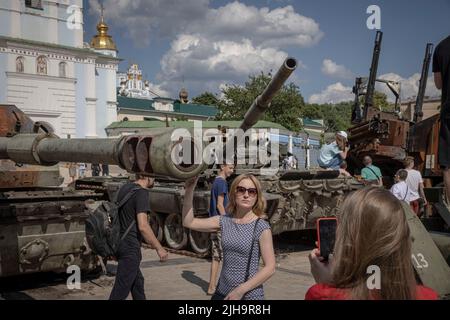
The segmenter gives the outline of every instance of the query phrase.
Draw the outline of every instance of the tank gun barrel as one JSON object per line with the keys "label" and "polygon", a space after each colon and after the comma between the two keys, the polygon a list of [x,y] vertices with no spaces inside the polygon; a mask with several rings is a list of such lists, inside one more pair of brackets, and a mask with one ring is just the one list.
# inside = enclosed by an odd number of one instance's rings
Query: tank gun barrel
{"label": "tank gun barrel", "polygon": [[53,165],[61,161],[66,162],[86,162],[87,159],[94,163],[116,164],[119,165],[119,161],[114,150],[118,139],[59,139],[55,134],[36,133],[38,134],[19,134],[9,138],[0,138],[0,159],[10,159],[16,162],[21,163],[40,165]]}
{"label": "tank gun barrel", "polygon": [[242,122],[241,123],[239,128],[243,130],[244,132],[250,128],[257,123],[269,106],[273,98],[283,85],[292,72],[296,69],[297,63],[296,59],[292,57],[288,57],[284,62],[263,92],[256,98],[249,109],[246,113]]}
{"label": "tank gun barrel", "polygon": [[372,61],[370,69],[370,73],[368,81],[364,107],[362,118],[362,121],[367,121],[368,112],[369,108],[373,107],[373,98],[375,89],[375,85],[378,67],[378,63],[380,55],[383,32],[377,30],[376,34],[375,43],[373,51]]}
{"label": "tank gun barrel", "polygon": [[423,114],[422,110],[423,106],[423,102],[425,94],[427,82],[429,68],[430,62],[432,56],[433,48],[433,43],[428,43],[426,47],[425,54],[423,62],[421,76],[419,84],[419,88],[416,100],[414,116],[414,122],[422,121]]}
{"label": "tank gun barrel", "polygon": [[[0,159],[8,159],[19,163],[50,166],[62,162],[97,163],[117,165],[129,172],[146,174],[152,176],[167,176],[182,180],[198,175],[206,169],[208,164],[203,161],[203,141],[195,138],[190,130],[184,130],[182,134],[174,128],[151,129],[148,134],[139,134],[122,136],[117,138],[75,139],[61,139],[54,134],[30,125],[35,129],[24,128],[17,130],[18,122],[4,121],[0,120],[0,128],[5,126],[5,130],[0,131]],[[243,119],[240,128],[245,131],[253,126],[265,112],[274,96],[297,66],[295,58],[287,58],[261,95],[257,97]],[[5,115],[5,119],[16,119],[17,115],[26,120],[32,122],[26,115],[14,106],[0,106],[0,114]]]}
{"label": "tank gun barrel", "polygon": [[[287,57],[277,72],[273,77],[262,93],[256,97],[252,104],[246,113],[239,127],[239,131],[245,133],[242,135],[236,133],[228,139],[226,144],[223,147],[223,154],[227,156],[227,162],[231,160],[228,156],[233,155],[235,164],[237,161],[237,149],[243,140],[246,131],[255,125],[269,107],[272,100],[275,95],[281,88],[287,79],[296,68],[297,64],[296,58],[291,57]],[[221,162],[224,160],[218,159],[215,161]]]}
{"label": "tank gun barrel", "polygon": [[[193,156],[186,161],[190,154],[200,154],[202,146],[189,136],[183,136],[178,139],[173,138],[174,128],[163,128],[157,132],[146,135],[129,135],[116,138],[86,139],[61,139],[51,133],[25,133],[17,134],[11,137],[0,137],[0,159],[8,159],[17,163],[48,166],[63,162],[98,163],[116,165],[132,173],[142,173],[154,176],[169,176],[183,180],[199,174],[207,167],[200,161],[195,161]],[[183,155],[185,148],[189,145],[191,150],[187,155]]]}

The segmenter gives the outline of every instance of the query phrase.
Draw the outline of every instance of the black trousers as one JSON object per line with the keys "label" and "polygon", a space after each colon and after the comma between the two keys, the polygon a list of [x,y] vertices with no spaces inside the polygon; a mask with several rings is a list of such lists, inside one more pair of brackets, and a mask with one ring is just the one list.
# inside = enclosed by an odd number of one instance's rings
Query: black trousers
{"label": "black trousers", "polygon": [[216,292],[212,295],[211,300],[224,300],[225,298],[225,296],[219,293]]}
{"label": "black trousers", "polygon": [[131,291],[133,300],[145,300],[144,278],[140,270],[140,265],[142,257],[140,249],[141,248],[131,247],[125,243],[120,246],[118,254],[118,266],[114,285],[109,300],[125,300]]}

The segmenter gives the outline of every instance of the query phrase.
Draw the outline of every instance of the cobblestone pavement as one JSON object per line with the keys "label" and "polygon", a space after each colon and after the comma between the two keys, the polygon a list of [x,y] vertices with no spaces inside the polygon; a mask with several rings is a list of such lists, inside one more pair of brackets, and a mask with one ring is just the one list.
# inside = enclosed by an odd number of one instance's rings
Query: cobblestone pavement
{"label": "cobblestone pavement", "polygon": [[[142,249],[143,257],[141,267],[145,280],[145,287],[147,299],[156,300],[170,300],[174,299],[189,300],[207,300],[211,298],[206,294],[209,278],[210,261],[203,259],[199,259],[170,253],[168,262],[161,263],[153,249]],[[89,277],[82,280],[81,289],[69,290],[66,285],[67,275],[44,274],[17,277],[0,283],[1,299],[99,299],[103,300],[108,298],[114,282],[114,276]],[[292,300],[304,299],[306,291],[314,282],[307,257],[312,247],[295,245],[293,250],[289,245],[277,250],[277,268],[275,274],[265,285],[266,299],[275,300],[279,299]],[[114,274],[116,265],[112,263],[108,263],[108,270]]]}

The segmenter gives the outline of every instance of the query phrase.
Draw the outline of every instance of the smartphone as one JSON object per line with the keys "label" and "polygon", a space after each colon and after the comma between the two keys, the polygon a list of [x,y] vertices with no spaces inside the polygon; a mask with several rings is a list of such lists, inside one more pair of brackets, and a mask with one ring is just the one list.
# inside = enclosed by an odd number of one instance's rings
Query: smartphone
{"label": "smartphone", "polygon": [[336,236],[337,218],[333,217],[327,218],[321,218],[317,219],[317,237],[320,254],[320,256],[327,260],[329,255],[333,253]]}

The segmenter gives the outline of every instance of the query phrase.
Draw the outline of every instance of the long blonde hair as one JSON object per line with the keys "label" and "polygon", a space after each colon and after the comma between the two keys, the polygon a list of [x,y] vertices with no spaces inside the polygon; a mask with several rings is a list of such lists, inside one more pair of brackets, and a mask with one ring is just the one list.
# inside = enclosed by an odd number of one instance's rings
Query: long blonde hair
{"label": "long blonde hair", "polygon": [[242,174],[235,178],[231,186],[229,196],[229,201],[227,206],[226,211],[234,216],[237,211],[236,197],[237,195],[236,190],[239,184],[243,180],[248,179],[252,181],[257,191],[257,199],[252,209],[253,213],[260,217],[264,215],[264,213],[266,202],[264,197],[263,197],[261,185],[258,179],[254,176],[250,174]]}
{"label": "long blonde hair", "polygon": [[[399,200],[388,191],[377,187],[367,187],[353,193],[346,198],[341,207],[336,239],[332,283],[336,288],[345,288],[349,290],[351,299],[415,299],[416,293],[416,284],[414,272],[411,260],[411,245],[410,232],[402,206]],[[381,286],[380,290],[369,291],[366,283],[369,276],[367,268],[372,265],[380,267]]]}

